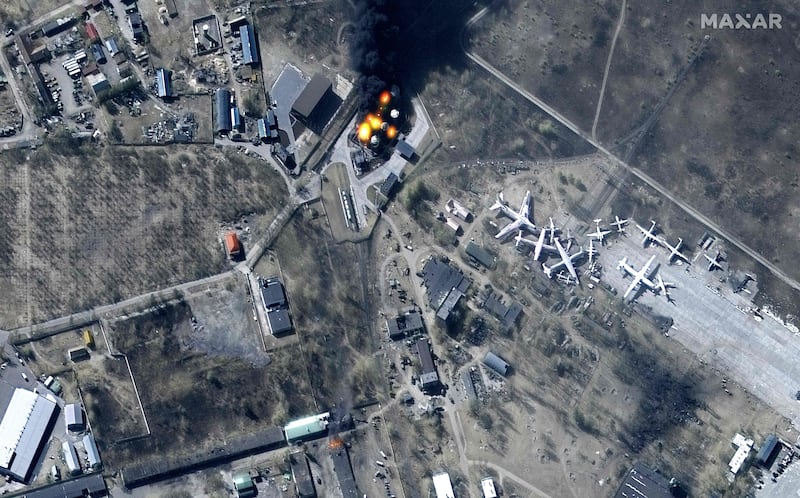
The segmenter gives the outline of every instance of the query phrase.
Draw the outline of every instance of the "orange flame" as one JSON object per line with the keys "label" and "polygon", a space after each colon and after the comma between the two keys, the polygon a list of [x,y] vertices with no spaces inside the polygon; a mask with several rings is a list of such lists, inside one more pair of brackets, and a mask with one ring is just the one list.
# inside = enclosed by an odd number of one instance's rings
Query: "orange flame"
{"label": "orange flame", "polygon": [[358,130],[358,136],[359,140],[363,143],[367,143],[371,137],[372,131],[370,124],[366,120],[359,125]]}
{"label": "orange flame", "polygon": [[379,101],[381,106],[385,106],[389,104],[391,100],[391,93],[386,90],[381,93],[379,97]]}
{"label": "orange flame", "polygon": [[386,131],[386,135],[389,140],[394,139],[397,135],[397,128],[393,125],[388,126],[388,127]]}
{"label": "orange flame", "polygon": [[344,443],[342,439],[337,437],[332,439],[328,442],[329,449],[334,450],[338,449],[343,447]]}
{"label": "orange flame", "polygon": [[366,120],[369,124],[370,126],[373,131],[378,131],[380,128],[382,123],[381,119],[377,116],[373,114],[368,114]]}

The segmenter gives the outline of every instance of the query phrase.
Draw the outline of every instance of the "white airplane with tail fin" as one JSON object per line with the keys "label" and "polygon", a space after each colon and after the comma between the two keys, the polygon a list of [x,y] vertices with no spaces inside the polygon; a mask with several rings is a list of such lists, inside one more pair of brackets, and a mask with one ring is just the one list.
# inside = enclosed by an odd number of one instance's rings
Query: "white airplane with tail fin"
{"label": "white airplane with tail fin", "polygon": [[533,233],[537,228],[535,224],[531,222],[529,218],[530,212],[530,206],[531,198],[530,191],[527,191],[519,211],[515,211],[509,208],[503,196],[503,192],[499,193],[494,204],[489,208],[492,210],[500,210],[506,216],[511,218],[512,222],[505,226],[495,237],[497,239],[502,239],[515,230],[522,229]]}
{"label": "white airplane with tail fin", "polygon": [[626,257],[619,261],[617,268],[623,271],[627,274],[633,277],[633,280],[623,295],[623,299],[627,299],[630,294],[637,288],[642,285],[651,290],[655,290],[658,285],[648,278],[648,274],[653,261],[656,258],[654,254],[643,267],[638,271],[629,265]]}
{"label": "white airplane with tail fin", "polygon": [[521,242],[522,243],[534,247],[533,260],[538,261],[543,251],[551,253],[559,252],[555,246],[543,243],[548,232],[544,229],[540,230],[538,239],[535,241],[529,239],[525,239],[522,235],[522,230],[520,230],[515,238],[517,248]]}
{"label": "white airplane with tail fin", "polygon": [[591,238],[596,239],[602,244],[604,243],[604,237],[612,232],[609,230],[600,230],[600,223],[603,219],[595,219],[594,221],[596,225],[596,231],[588,233],[585,235]]}
{"label": "white airplane with tail fin", "polygon": [[615,216],[615,222],[610,223],[610,226],[616,227],[616,232],[621,233],[625,232],[625,225],[631,220],[627,219],[620,219],[619,216]]}
{"label": "white airplane with tail fin", "polygon": [[713,258],[704,253],[704,256],[709,263],[707,270],[709,271],[713,271],[716,269],[722,270],[723,268],[720,263],[723,259],[721,256],[720,251],[716,251],[716,254]]}
{"label": "white airplane with tail fin", "polygon": [[653,243],[659,244],[660,240],[654,233],[656,226],[656,222],[651,219],[651,226],[648,230],[644,228],[638,224],[636,224],[637,228],[641,231],[643,235],[642,242],[642,246],[645,247],[647,246],[648,242]]}
{"label": "white airplane with tail fin", "polygon": [[674,304],[674,299],[670,296],[668,292],[668,288],[674,288],[676,284],[669,282],[664,282],[660,274],[657,277],[657,282],[659,291],[663,294],[667,301]]}
{"label": "white airplane with tail fin", "polygon": [[594,247],[594,240],[590,240],[589,243],[589,248],[587,252],[589,265],[591,265],[594,263],[594,259],[597,254],[597,250]]}
{"label": "white airplane with tail fin", "polygon": [[690,263],[690,259],[685,255],[680,252],[683,242],[682,238],[679,237],[676,245],[674,246],[670,245],[666,239],[660,239],[659,243],[669,250],[670,254],[667,261],[671,264],[674,259],[677,258],[687,263]]}
{"label": "white airplane with tail fin", "polygon": [[563,268],[566,268],[572,278],[577,283],[579,283],[579,279],[573,263],[584,255],[582,248],[579,252],[569,255],[561,244],[559,239],[555,239],[555,245],[561,257],[561,261],[549,267],[544,264],[542,265],[545,275],[549,278],[553,278],[553,275]]}

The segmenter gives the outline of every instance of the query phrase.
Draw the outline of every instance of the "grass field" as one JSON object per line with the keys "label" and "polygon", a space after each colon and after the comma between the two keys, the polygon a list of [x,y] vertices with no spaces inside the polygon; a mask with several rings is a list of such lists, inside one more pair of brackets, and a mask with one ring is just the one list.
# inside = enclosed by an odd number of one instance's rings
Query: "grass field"
{"label": "grass field", "polygon": [[73,143],[55,140],[32,154],[15,151],[0,155],[3,208],[0,212],[2,263],[0,279],[4,284],[0,317],[3,328],[13,328],[186,281],[214,274],[228,267],[216,233],[221,223],[236,221],[242,214],[257,213],[254,237],[264,229],[287,195],[281,179],[268,165],[232,151],[203,146],[180,149],[176,147],[130,148],[122,147],[69,149]]}

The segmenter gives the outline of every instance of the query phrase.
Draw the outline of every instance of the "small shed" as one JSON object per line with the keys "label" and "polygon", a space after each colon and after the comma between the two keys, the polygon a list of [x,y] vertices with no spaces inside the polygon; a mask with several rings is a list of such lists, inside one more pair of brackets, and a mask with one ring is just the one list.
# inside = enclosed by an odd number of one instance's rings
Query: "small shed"
{"label": "small shed", "polygon": [[62,446],[64,457],[65,462],[69,470],[70,474],[75,475],[81,473],[81,468],[77,454],[74,447],[70,441],[64,441]]}
{"label": "small shed", "polygon": [[257,489],[250,475],[246,473],[241,473],[233,476],[233,484],[239,498],[249,498],[257,496]]}
{"label": "small shed", "polygon": [[85,420],[83,411],[78,403],[74,403],[65,405],[64,410],[65,422],[66,426],[69,431],[78,432],[85,430]]}
{"label": "small shed", "polygon": [[241,253],[241,246],[236,232],[230,231],[225,236],[225,247],[229,258],[234,258],[238,257]]}
{"label": "small shed", "polygon": [[76,362],[86,360],[90,358],[89,350],[85,347],[78,347],[80,348],[75,348],[68,350],[68,356],[71,361]]}
{"label": "small shed", "polygon": [[505,376],[509,373],[510,369],[510,365],[504,360],[494,353],[490,351],[485,356],[483,360],[484,365],[485,365],[499,374]]}
{"label": "small shed", "polygon": [[92,470],[100,470],[102,467],[102,465],[96,443],[92,434],[86,434],[83,438],[83,442],[85,450],[86,450],[88,463]]}

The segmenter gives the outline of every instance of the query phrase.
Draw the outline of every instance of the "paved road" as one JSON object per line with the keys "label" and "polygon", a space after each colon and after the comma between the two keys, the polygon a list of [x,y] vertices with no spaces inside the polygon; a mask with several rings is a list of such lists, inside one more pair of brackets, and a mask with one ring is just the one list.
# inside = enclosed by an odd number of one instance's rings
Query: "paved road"
{"label": "paved road", "polygon": [[742,240],[676,196],[645,173],[620,159],[563,115],[523,88],[485,60],[473,52],[469,51],[464,43],[464,38],[470,27],[487,13],[489,7],[485,7],[468,21],[462,35],[462,47],[467,57],[529,101],[537,106],[565,127],[585,140],[610,159],[627,170],[631,174],[671,201],[698,221],[768,269],[776,277],[794,289],[800,290],[800,283],[749,246]]}

